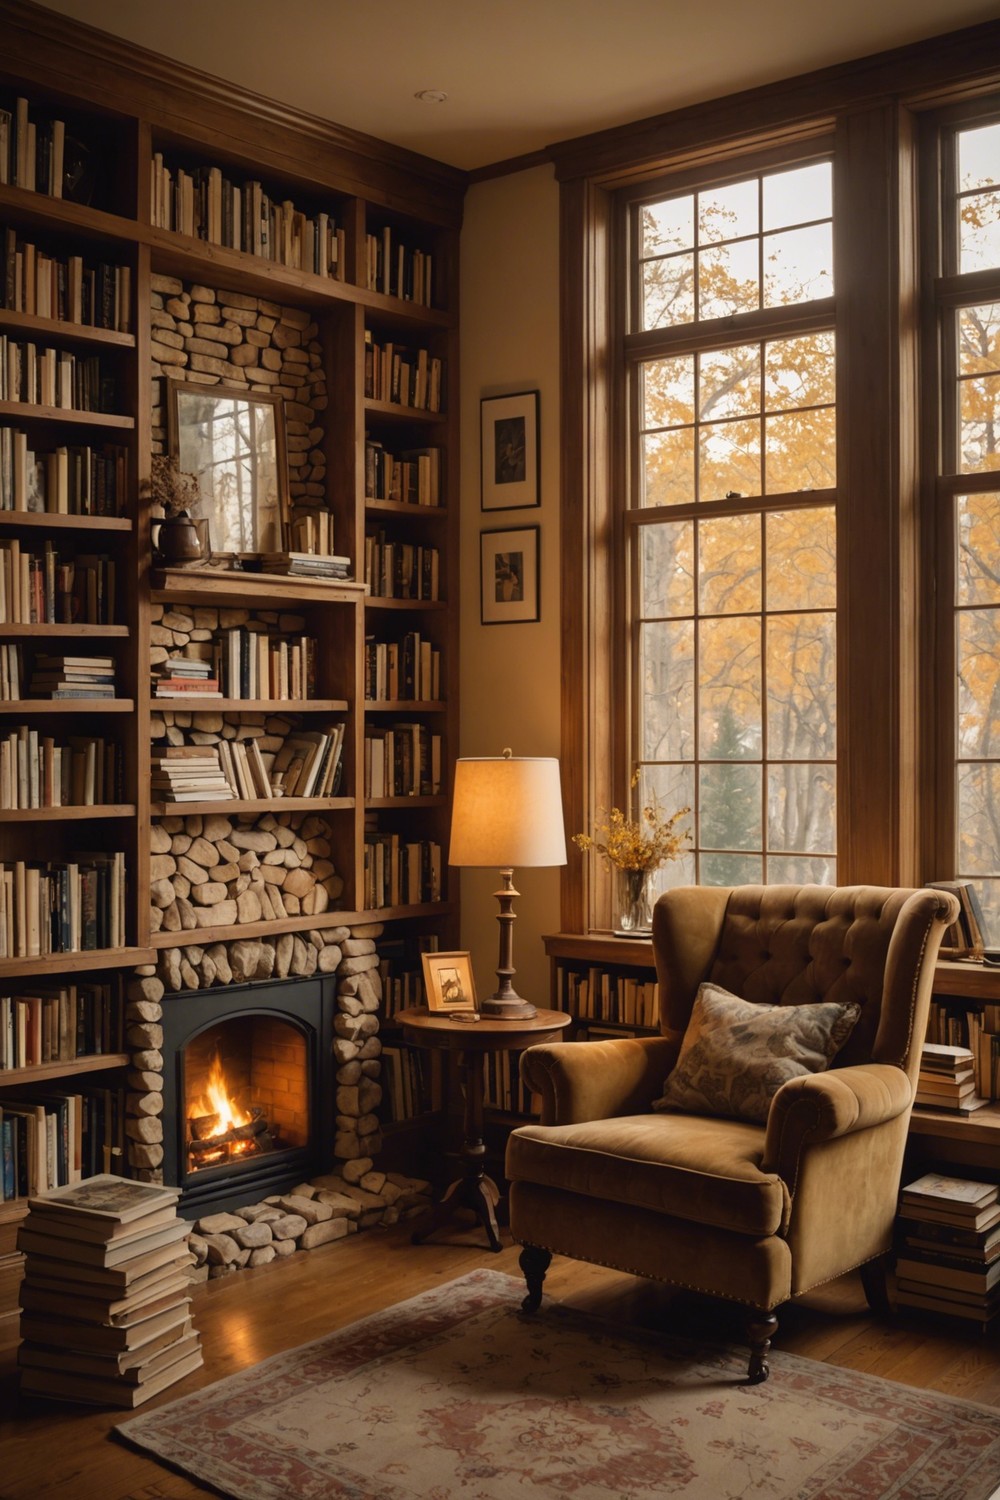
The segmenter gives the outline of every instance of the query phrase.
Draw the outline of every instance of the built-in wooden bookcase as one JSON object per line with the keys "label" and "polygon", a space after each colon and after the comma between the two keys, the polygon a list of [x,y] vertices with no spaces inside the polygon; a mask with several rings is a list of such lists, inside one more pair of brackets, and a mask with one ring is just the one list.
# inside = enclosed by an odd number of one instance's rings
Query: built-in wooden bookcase
{"label": "built-in wooden bookcase", "polygon": [[[116,326],[97,326],[0,296],[0,338],[53,351],[56,366],[87,360],[107,381],[87,411],[48,402],[0,399],[0,427],[22,432],[22,451],[119,447],[127,474],[121,504],[104,514],[81,514],[63,498],[56,514],[19,494],[17,510],[0,501],[0,538],[24,552],[101,555],[114,563],[114,608],[105,623],[0,619],[0,653],[17,648],[25,676],[17,695],[0,701],[0,740],[24,727],[47,739],[87,735],[115,743],[122,769],[114,794],[94,805],[0,807],[0,863],[65,860],[75,850],[122,851],[125,859],[124,941],[112,950],[0,955],[2,991],[152,963],[160,946],[195,941],[198,933],[152,933],[149,914],[151,820],[177,811],[150,794],[150,719],[169,705],[150,686],[150,623],[152,607],[239,605],[292,611],[304,617],[319,646],[315,696],[306,702],[213,701],[227,715],[279,710],[306,724],[344,723],[343,777],[335,797],[274,802],[273,808],[320,810],[330,826],[333,858],[344,883],[340,910],[213,931],[213,938],[263,935],[349,921],[388,922],[390,934],[457,942],[457,893],[445,863],[451,764],[457,751],[457,242],[465,179],[457,171],[260,99],[19,0],[0,0],[0,111],[35,126],[36,187],[0,180],[0,250],[28,246],[58,285],[49,263],[128,268]],[[334,514],[335,551],[352,557],[353,583],[156,568],[145,487],[155,446],[150,392],[152,279],[164,277],[259,298],[306,313],[317,330],[328,396],[324,412],[325,493],[319,503]],[[164,171],[192,173],[215,168],[243,192],[249,183],[322,225],[337,265],[293,265],[225,244],[156,221]],[[364,799],[365,733],[403,718],[441,739],[442,779],[435,795]],[[441,889],[395,905],[370,910],[364,903],[366,845],[391,836],[441,849]],[[365,700],[365,639],[397,644],[415,633],[438,652],[436,697]],[[30,695],[31,668],[38,655],[112,657],[114,699],[41,699]],[[414,352],[425,376],[435,369],[436,411],[422,384],[419,401],[366,396],[366,340]],[[433,452],[435,504],[426,504],[430,459],[423,466],[424,496],[366,498],[366,439],[397,455]],[[423,588],[364,589],[366,535],[391,548],[399,580],[413,557],[435,555],[433,589]],[[116,1053],[0,1073],[0,1108],[29,1082],[68,1079],[125,1063]],[[265,798],[217,804],[219,812],[271,811]],[[64,194],[52,194],[53,151],[62,151]],[[23,1211],[17,1202],[0,1205],[0,1232]],[[392,258],[389,272],[371,271],[375,244]]]}

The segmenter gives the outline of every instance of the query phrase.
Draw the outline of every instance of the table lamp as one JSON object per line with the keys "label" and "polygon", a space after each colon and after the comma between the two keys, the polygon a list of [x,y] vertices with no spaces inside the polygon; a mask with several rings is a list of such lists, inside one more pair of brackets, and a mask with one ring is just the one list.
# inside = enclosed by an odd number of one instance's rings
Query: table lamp
{"label": "table lamp", "polygon": [[513,867],[549,867],[567,863],[558,761],[554,758],[516,757],[506,748],[501,757],[457,759],[456,767],[449,861],[452,866],[499,868],[502,884],[495,894],[500,906],[497,918],[500,928],[498,990],[479,1005],[482,1015],[497,1019],[518,1020],[535,1016],[536,1008],[517,994],[512,982],[515,971],[512,960],[515,887],[513,883]]}

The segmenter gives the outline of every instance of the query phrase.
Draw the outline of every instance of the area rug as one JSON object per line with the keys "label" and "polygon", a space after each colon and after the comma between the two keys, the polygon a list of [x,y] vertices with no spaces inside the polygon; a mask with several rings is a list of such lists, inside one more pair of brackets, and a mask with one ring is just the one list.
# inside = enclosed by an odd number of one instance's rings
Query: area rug
{"label": "area rug", "polygon": [[481,1269],[120,1425],[116,1435],[236,1500],[619,1500],[914,1500],[988,1500],[1000,1482],[1000,1412],[784,1353],[772,1354],[770,1381],[756,1387],[739,1385],[747,1367],[744,1349],[707,1350],[599,1320],[547,1301],[532,1319],[520,1314],[521,1281]]}

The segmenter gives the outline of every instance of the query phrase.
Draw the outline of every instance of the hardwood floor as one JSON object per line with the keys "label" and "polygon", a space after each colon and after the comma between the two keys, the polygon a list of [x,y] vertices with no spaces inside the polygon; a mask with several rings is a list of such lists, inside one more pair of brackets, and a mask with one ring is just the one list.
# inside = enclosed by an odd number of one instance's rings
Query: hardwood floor
{"label": "hardwood floor", "polygon": [[[504,1252],[494,1255],[483,1248],[481,1231],[456,1232],[446,1242],[411,1246],[407,1227],[371,1231],[293,1259],[201,1286],[194,1296],[195,1322],[204,1342],[205,1368],[149,1404],[168,1401],[481,1265],[519,1277],[516,1251],[505,1234]],[[16,1321],[0,1326],[0,1417],[0,1500],[188,1500],[213,1493],[126,1448],[108,1435],[123,1413],[18,1399],[15,1361]],[[783,1312],[774,1348],[1000,1407],[1000,1344],[994,1336],[964,1336],[913,1320],[879,1324],[867,1312],[859,1278],[852,1275]],[[618,1320],[716,1339],[742,1340],[741,1321],[732,1308],[706,1306],[656,1285],[598,1267],[556,1258],[544,1285],[549,1296]]]}

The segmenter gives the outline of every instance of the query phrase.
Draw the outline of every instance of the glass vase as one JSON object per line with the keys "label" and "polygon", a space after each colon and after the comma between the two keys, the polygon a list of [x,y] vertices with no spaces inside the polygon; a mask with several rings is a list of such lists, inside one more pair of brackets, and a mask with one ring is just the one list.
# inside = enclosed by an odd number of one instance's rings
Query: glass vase
{"label": "glass vase", "polygon": [[652,871],[645,869],[618,869],[615,873],[615,934],[625,936],[640,936],[649,934],[652,924]]}

